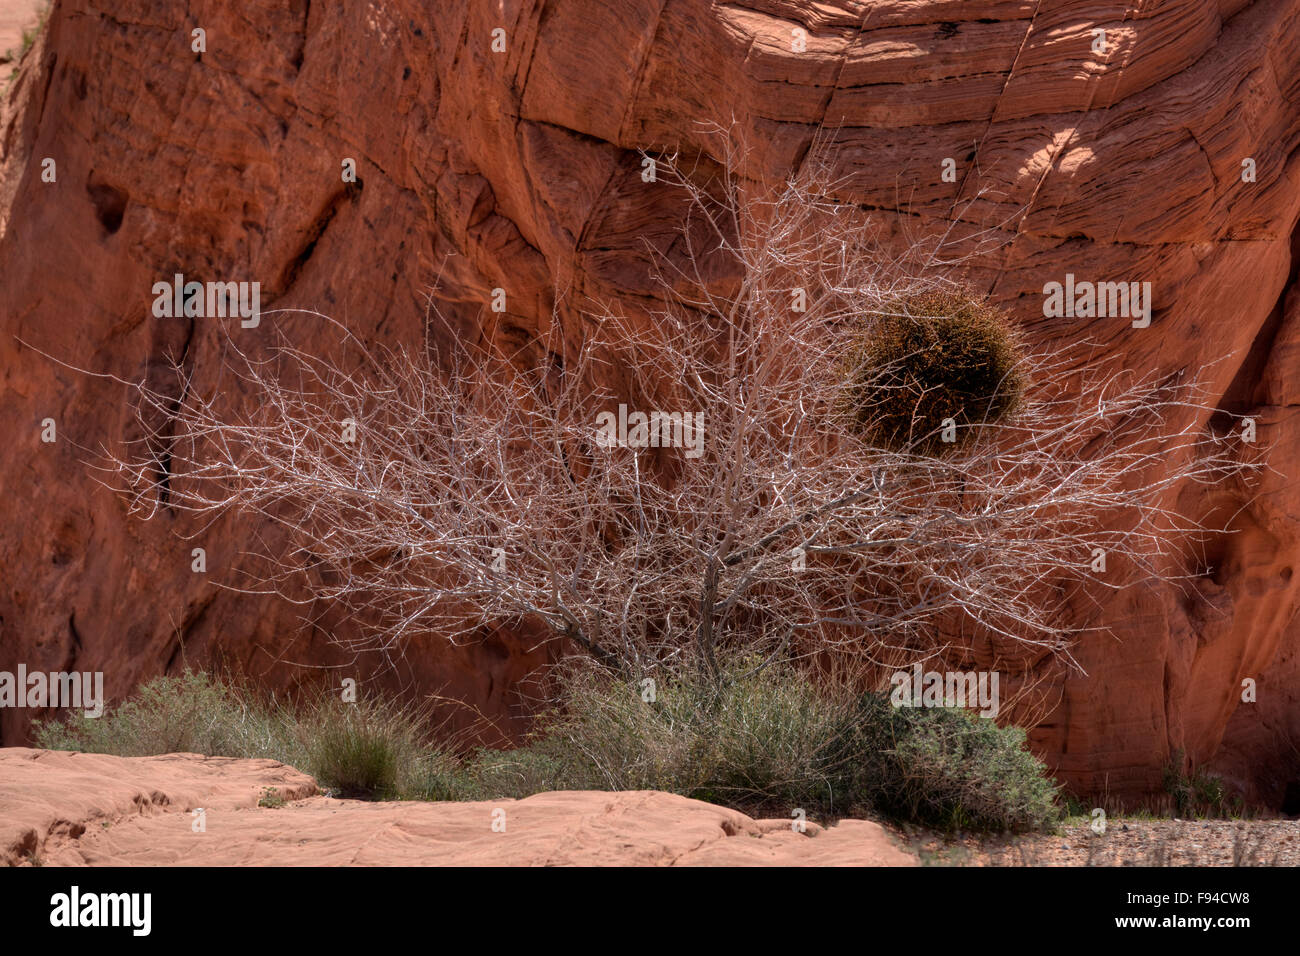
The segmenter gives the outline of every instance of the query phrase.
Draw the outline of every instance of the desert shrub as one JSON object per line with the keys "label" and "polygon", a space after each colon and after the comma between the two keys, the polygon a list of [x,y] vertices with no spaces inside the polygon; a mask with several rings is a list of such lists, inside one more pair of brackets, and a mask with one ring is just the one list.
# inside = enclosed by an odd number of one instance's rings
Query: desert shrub
{"label": "desert shrub", "polygon": [[1049,828],[1060,818],[1055,789],[1041,762],[1025,749],[1025,732],[1018,727],[1004,727],[961,708],[895,708],[885,694],[864,694],[847,744],[855,760],[850,789],[882,815],[898,820],[952,830],[1026,831]]}
{"label": "desert shrub", "polygon": [[817,687],[795,668],[777,665],[756,671],[748,662],[731,661],[717,684],[692,672],[663,681],[653,702],[643,701],[638,687],[590,670],[566,679],[563,711],[548,715],[532,742],[512,751],[480,753],[463,771],[477,796],[519,796],[555,789],[663,790],[752,812],[773,812],[785,817],[795,808],[827,817],[869,810],[894,820],[952,829],[1015,831],[1049,828],[1058,818],[1054,788],[1040,762],[1024,748],[1025,734],[955,708],[895,709],[884,694],[853,695]]}
{"label": "desert shrub", "polygon": [[[1006,422],[1023,404],[1026,386],[1022,350],[1013,327],[997,308],[964,291],[926,291],[889,301],[863,325],[861,341],[851,355],[847,395],[851,413],[862,430],[879,446],[896,451],[909,449],[930,454],[961,446],[978,433],[974,426]],[[950,417],[957,424],[954,442],[942,441],[942,422]]]}
{"label": "desert shrub", "polygon": [[732,662],[717,683],[694,672],[660,681],[653,701],[643,701],[641,687],[586,668],[564,678],[563,709],[545,717],[531,743],[511,751],[481,753],[468,769],[480,792],[517,796],[548,789],[663,790],[717,803],[751,809],[794,807],[825,800],[832,789],[825,754],[847,712],[842,704],[820,693],[788,668],[775,666],[759,670],[745,662]]}
{"label": "desert shrub", "polygon": [[95,719],[76,713],[63,722],[39,722],[33,733],[38,746],[49,749],[136,756],[183,752],[212,755],[283,758],[290,742],[281,715],[275,707],[262,704],[232,684],[215,679],[206,674],[187,671],[179,677],[157,677],[141,685],[132,697]]}

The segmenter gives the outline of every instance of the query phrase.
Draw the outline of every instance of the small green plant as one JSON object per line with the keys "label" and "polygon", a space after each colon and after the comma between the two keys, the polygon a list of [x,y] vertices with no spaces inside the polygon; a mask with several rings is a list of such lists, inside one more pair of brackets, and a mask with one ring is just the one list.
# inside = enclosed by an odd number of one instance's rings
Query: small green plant
{"label": "small green plant", "polygon": [[1164,787],[1171,799],[1176,816],[1187,818],[1240,816],[1244,809],[1239,798],[1229,796],[1221,779],[1210,775],[1200,768],[1191,768],[1182,748],[1174,750],[1164,771],[1163,778]]}
{"label": "small green plant", "polygon": [[274,809],[281,808],[286,805],[286,800],[275,787],[268,787],[263,788],[262,795],[258,802],[259,807]]}
{"label": "small green plant", "polygon": [[406,792],[418,770],[428,734],[428,730],[422,713],[405,709],[396,701],[376,696],[364,697],[355,702],[344,702],[332,693],[320,696],[300,719],[297,729],[306,757],[306,765],[321,784],[350,799],[396,799]]}
{"label": "small green plant", "polygon": [[[1024,353],[1014,328],[999,309],[964,291],[929,291],[894,299],[864,322],[861,342],[850,356],[847,392],[848,410],[862,432],[884,449],[937,454],[963,446],[979,432],[977,426],[1007,422],[1022,405],[1027,383],[1022,367]],[[945,421],[951,429],[945,436]]]}
{"label": "small green plant", "polygon": [[1090,820],[1092,808],[1073,794],[1063,794],[1060,798],[1062,805],[1062,812],[1066,822],[1077,822]]}

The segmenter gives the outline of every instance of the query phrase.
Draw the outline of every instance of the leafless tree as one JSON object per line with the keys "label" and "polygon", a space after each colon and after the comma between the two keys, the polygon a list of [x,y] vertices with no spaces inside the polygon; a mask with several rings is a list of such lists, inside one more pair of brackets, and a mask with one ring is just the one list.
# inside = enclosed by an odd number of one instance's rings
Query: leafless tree
{"label": "leafless tree", "polygon": [[[1176,536],[1203,530],[1171,504],[1186,482],[1230,482],[1243,466],[1233,437],[1214,432],[1196,382],[1147,377],[1088,360],[1088,346],[1024,354],[1027,400],[1010,420],[969,424],[970,439],[938,451],[926,443],[939,423],[920,423],[915,443],[886,447],[846,411],[846,387],[857,342],[909,295],[956,286],[949,277],[981,237],[941,235],[897,244],[870,215],[836,197],[829,159],[814,156],[789,180],[769,187],[739,177],[743,156],[726,138],[714,172],[670,157],[658,159],[660,183],[686,190],[691,211],[674,252],[654,256],[663,300],[642,310],[563,300],[550,329],[516,352],[442,333],[418,351],[370,347],[342,329],[348,355],[316,354],[288,341],[256,358],[227,338],[229,365],[263,400],[253,412],[237,415],[187,381],[180,400],[139,384],[143,438],[113,459],[135,506],[145,517],[157,511],[164,454],[169,507],[205,515],[237,508],[286,528],[292,547],[275,554],[272,584],[305,579],[315,596],[345,603],[367,621],[366,643],[394,648],[418,630],[464,641],[489,622],[539,623],[625,676],[685,664],[716,674],[721,650],[740,647],[763,656],[843,653],[869,662],[925,654],[947,635],[972,627],[1045,653],[1067,655],[1073,633],[1063,606],[1078,587],[1113,587],[1178,572],[1163,556]],[[635,424],[626,444],[608,430],[621,405],[632,412],[688,414],[702,435],[662,416],[644,448]]]}

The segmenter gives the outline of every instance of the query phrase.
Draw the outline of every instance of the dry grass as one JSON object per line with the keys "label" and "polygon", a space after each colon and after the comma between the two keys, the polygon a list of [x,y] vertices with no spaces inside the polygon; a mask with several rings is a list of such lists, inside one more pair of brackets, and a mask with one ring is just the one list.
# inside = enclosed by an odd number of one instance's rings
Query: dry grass
{"label": "dry grass", "polygon": [[925,292],[884,303],[879,313],[864,320],[861,342],[850,357],[848,396],[853,417],[872,442],[896,451],[918,451],[939,456],[974,441],[980,428],[1006,423],[1023,405],[1026,387],[1025,351],[1016,331],[1002,312],[965,290]]}

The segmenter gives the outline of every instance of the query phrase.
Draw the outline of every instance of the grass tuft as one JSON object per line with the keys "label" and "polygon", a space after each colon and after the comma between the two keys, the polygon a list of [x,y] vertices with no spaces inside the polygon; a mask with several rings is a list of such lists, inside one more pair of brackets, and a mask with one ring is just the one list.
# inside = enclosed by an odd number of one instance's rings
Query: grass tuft
{"label": "grass tuft", "polygon": [[374,799],[400,796],[409,788],[429,736],[423,713],[378,696],[362,696],[355,702],[343,702],[336,693],[321,693],[301,704],[269,702],[242,685],[189,671],[179,677],[159,677],[144,683],[130,699],[95,719],[76,714],[64,722],[38,722],[34,734],[37,745],[46,749],[143,756],[177,752],[275,759],[310,773],[322,787],[348,798]]}

